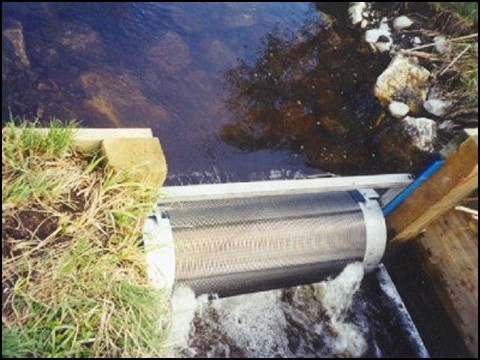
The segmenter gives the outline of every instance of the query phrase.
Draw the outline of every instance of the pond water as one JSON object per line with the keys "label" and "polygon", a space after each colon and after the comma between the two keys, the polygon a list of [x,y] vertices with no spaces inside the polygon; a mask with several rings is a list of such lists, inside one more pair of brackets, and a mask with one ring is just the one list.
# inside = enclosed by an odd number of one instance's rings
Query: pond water
{"label": "pond water", "polygon": [[[389,158],[382,153],[379,135],[385,125],[382,112],[371,92],[376,78],[389,63],[388,57],[373,56],[370,49],[358,39],[358,34],[331,17],[319,13],[319,4],[309,3],[42,3],[2,3],[2,123],[8,122],[9,112],[45,122],[52,116],[65,120],[76,119],[85,127],[150,127],[161,142],[169,165],[168,185],[241,181],[284,178],[297,178],[328,173],[347,174],[363,174],[410,170],[402,164],[391,167]],[[412,340],[406,324],[411,324],[399,304],[382,289],[382,277],[377,274],[366,277],[347,318],[353,325],[362,323],[367,346],[360,356],[416,356],[424,354],[416,338]],[[346,355],[341,352],[321,352],[321,342],[329,340],[288,326],[282,335],[303,344],[299,355]],[[287,291],[283,295],[268,295],[263,305],[268,306],[273,299],[283,317],[301,314],[302,309],[284,297],[296,295]],[[207,327],[205,334],[223,335],[215,332],[219,325],[209,317],[196,328]],[[198,354],[206,354],[208,349],[197,347]],[[202,343],[202,334],[196,333],[197,338]],[[236,347],[227,343],[231,352]],[[278,319],[270,318],[274,325]]]}
{"label": "pond water", "polygon": [[50,3],[2,3],[2,121],[8,120],[8,113],[46,120],[52,116],[65,120],[76,119],[85,127],[151,127],[160,140],[167,157],[169,166],[168,184],[249,180],[277,177],[292,177],[325,172],[357,174],[386,172],[387,159],[382,158],[378,145],[378,133],[381,128],[381,113],[371,90],[376,78],[390,61],[373,55],[367,45],[358,41],[358,34],[330,17],[322,15],[313,3],[110,3],[106,4]]}

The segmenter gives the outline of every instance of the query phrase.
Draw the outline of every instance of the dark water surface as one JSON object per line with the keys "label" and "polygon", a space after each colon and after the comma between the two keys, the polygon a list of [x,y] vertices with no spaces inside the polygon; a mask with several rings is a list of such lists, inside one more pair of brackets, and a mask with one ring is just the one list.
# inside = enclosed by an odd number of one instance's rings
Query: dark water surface
{"label": "dark water surface", "polygon": [[169,183],[219,182],[295,176],[326,171],[344,174],[385,173],[376,142],[380,112],[370,89],[389,59],[378,59],[345,27],[322,15],[312,3],[84,3],[2,3],[2,121],[8,119],[8,111],[31,118],[38,117],[45,120],[52,116],[65,120],[78,119],[84,127],[151,127],[162,143],[169,166]]}

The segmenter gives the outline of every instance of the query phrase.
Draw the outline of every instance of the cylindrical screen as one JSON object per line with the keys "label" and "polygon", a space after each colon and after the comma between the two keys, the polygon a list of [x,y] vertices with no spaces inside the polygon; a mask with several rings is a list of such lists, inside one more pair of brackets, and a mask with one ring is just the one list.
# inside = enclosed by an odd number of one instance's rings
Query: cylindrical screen
{"label": "cylindrical screen", "polygon": [[317,282],[340,271],[347,263],[363,259],[367,239],[364,216],[356,199],[347,192],[328,193],[222,199],[188,202],[175,205],[168,211],[173,232],[176,263],[175,280],[191,287],[197,294],[214,293],[225,296]]}

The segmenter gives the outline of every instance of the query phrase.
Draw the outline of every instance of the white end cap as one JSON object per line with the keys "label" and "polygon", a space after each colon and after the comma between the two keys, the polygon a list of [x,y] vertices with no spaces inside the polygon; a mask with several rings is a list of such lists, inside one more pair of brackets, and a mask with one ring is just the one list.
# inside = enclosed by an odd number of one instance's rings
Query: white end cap
{"label": "white end cap", "polygon": [[360,191],[366,200],[364,203],[358,203],[363,213],[366,230],[366,247],[363,261],[363,265],[366,272],[370,272],[381,262],[386,248],[387,238],[387,229],[385,219],[380,205],[378,202],[379,196],[374,190],[364,190]]}
{"label": "white end cap", "polygon": [[150,284],[156,289],[171,292],[173,287],[175,276],[175,256],[173,235],[169,219],[164,219],[157,215],[156,218],[150,217],[145,222],[143,230],[143,236],[146,256],[147,268],[147,274]]}

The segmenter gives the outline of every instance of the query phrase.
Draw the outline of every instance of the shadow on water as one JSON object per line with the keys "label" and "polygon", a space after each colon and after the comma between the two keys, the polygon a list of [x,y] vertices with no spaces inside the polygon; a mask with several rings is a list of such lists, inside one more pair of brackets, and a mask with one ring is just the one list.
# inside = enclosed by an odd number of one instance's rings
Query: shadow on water
{"label": "shadow on water", "polygon": [[359,35],[342,23],[338,23],[328,16],[319,14],[309,18],[296,34],[288,36],[276,33],[267,34],[259,57],[252,66],[243,63],[227,73],[226,79],[230,87],[227,105],[235,116],[234,120],[222,128],[221,136],[224,141],[246,151],[268,148],[273,149],[286,148],[306,155],[308,163],[312,166],[336,173],[353,174],[382,172],[382,165],[378,158],[376,139],[382,113],[372,91],[376,79],[388,64],[388,58],[375,56],[366,43],[358,41]]}

